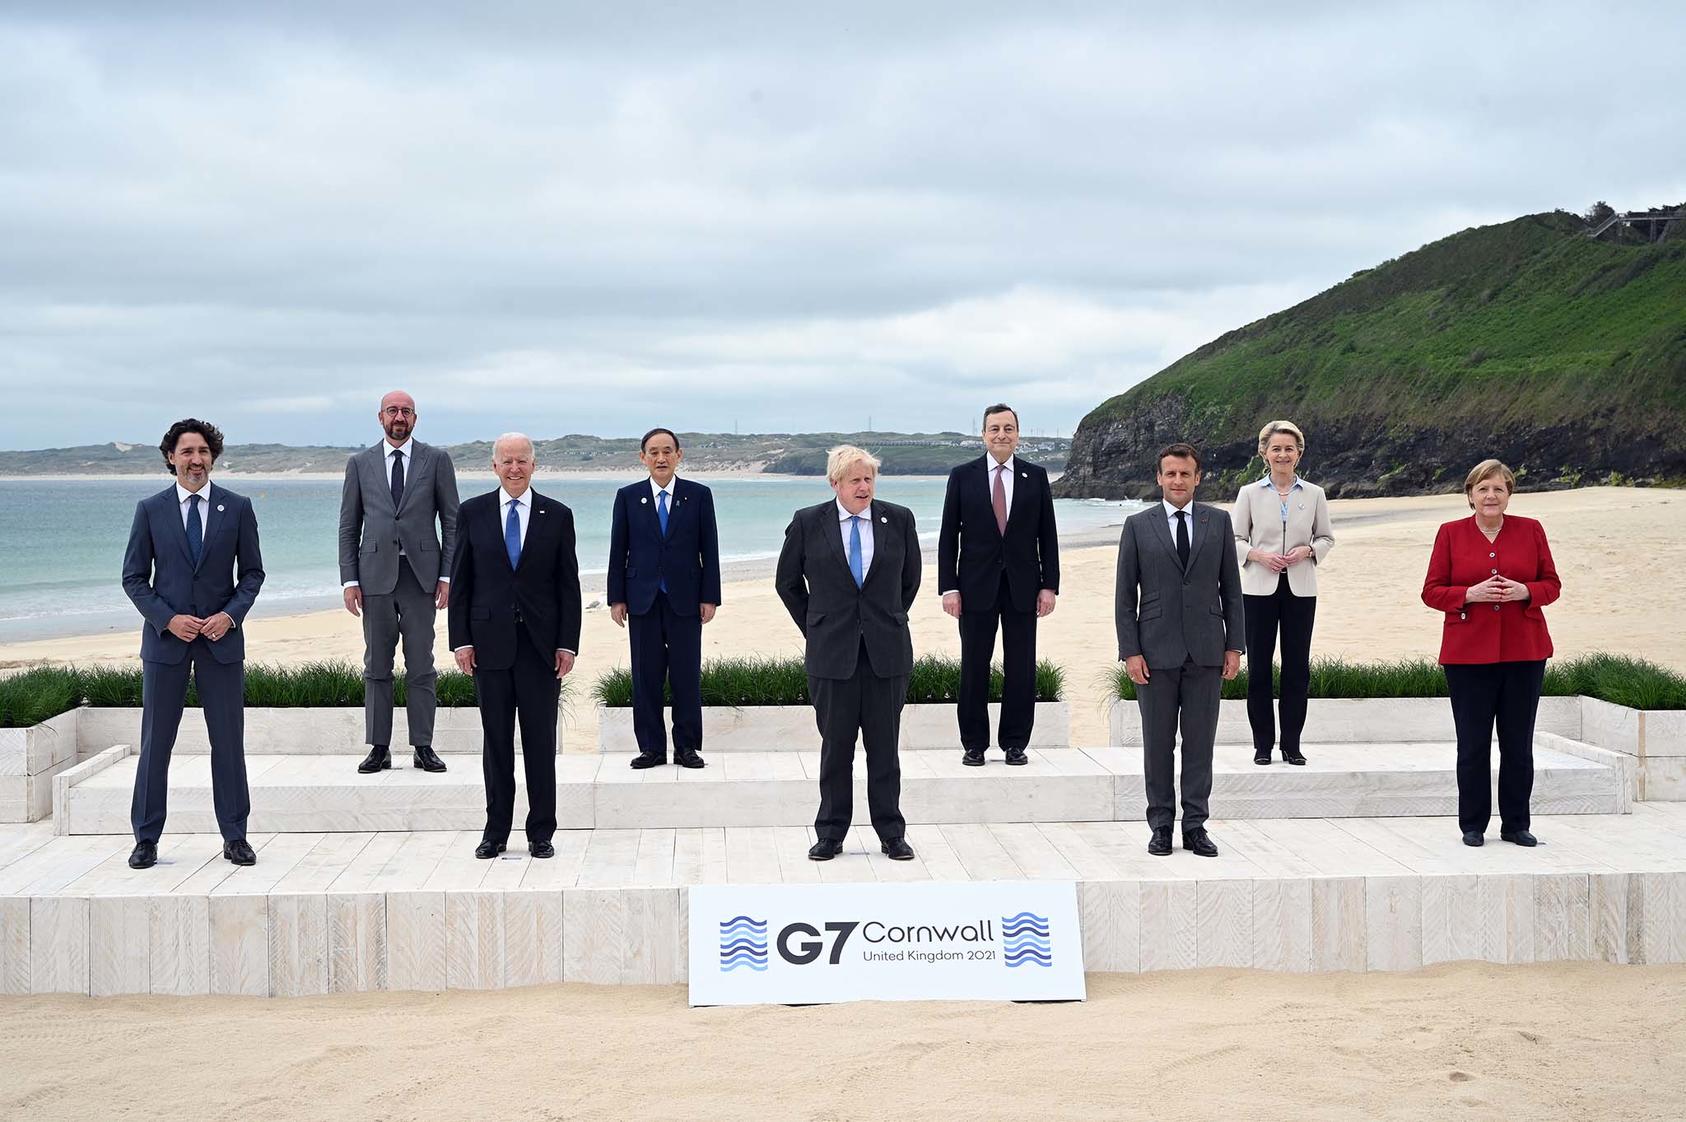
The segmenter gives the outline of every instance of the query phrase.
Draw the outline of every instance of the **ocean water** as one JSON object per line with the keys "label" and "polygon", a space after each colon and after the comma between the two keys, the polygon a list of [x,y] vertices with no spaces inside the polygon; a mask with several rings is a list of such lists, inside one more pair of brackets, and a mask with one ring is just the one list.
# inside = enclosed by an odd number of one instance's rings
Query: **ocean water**
{"label": "ocean water", "polygon": [[[136,503],[170,484],[162,472],[154,479],[0,480],[0,641],[135,628],[139,617],[120,588],[121,563]],[[267,577],[254,612],[261,616],[333,607],[340,603],[336,552],[340,480],[232,476],[212,478],[254,501]],[[831,497],[824,479],[777,476],[694,477],[714,490],[723,563],[776,557],[793,510]],[[614,491],[636,477],[542,475],[534,482],[537,491],[567,503],[574,511],[586,601],[602,596]],[[938,477],[887,476],[880,479],[878,497],[913,509],[926,546],[934,546],[946,480]],[[1057,499],[1056,515],[1063,537],[1094,535],[1115,527],[1142,504]],[[459,480],[463,497],[491,490],[496,480],[488,475]]]}

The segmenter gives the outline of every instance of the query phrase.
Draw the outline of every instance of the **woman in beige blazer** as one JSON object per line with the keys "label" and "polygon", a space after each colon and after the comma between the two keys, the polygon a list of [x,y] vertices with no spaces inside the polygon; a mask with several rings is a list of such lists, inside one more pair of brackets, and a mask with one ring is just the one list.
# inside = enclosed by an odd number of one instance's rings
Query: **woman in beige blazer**
{"label": "woman in beige blazer", "polygon": [[1303,766],[1300,738],[1306,716],[1310,645],[1316,608],[1317,566],[1335,545],[1326,496],[1321,488],[1302,479],[1295,472],[1305,447],[1305,436],[1292,422],[1278,420],[1262,427],[1257,448],[1268,470],[1263,480],[1241,487],[1232,515],[1245,604],[1248,669],[1248,712],[1254,740],[1255,764],[1269,765],[1276,734],[1272,703],[1272,657],[1281,631],[1280,747],[1284,761]]}

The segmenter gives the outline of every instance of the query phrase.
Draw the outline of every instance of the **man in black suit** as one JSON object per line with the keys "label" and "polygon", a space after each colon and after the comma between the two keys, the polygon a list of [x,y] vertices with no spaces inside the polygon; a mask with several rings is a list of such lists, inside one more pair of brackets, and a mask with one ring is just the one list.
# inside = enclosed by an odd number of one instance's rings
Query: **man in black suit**
{"label": "man in black suit", "polygon": [[250,805],[243,746],[243,622],[264,580],[256,521],[249,499],[210,483],[211,470],[223,447],[223,436],[215,426],[189,417],[171,426],[159,446],[175,484],[138,503],[122,567],[123,589],[146,620],[142,630],[143,700],[141,744],[131,815],[136,842],[128,864],[137,870],[154,866],[167,809],[168,767],[183,711],[190,671],[197,686],[210,743],[214,810],[224,842],[223,857],[238,865],[254,865],[256,856],[245,835]]}
{"label": "man in black suit", "polygon": [[1201,475],[1198,452],[1186,443],[1174,443],[1159,452],[1157,475],[1164,499],[1127,519],[1121,535],[1116,582],[1115,619],[1120,659],[1135,684],[1143,731],[1144,774],[1151,855],[1169,855],[1177,799],[1173,775],[1177,733],[1182,730],[1182,846],[1200,857],[1219,855],[1205,828],[1222,681],[1235,678],[1245,646],[1244,608],[1232,525],[1227,511],[1192,500]]}
{"label": "man in black suit", "polygon": [[845,445],[830,450],[827,469],[835,500],[797,511],[787,531],[774,579],[777,592],[805,639],[805,666],[822,742],[820,768],[821,799],[809,858],[822,862],[839,854],[852,819],[852,767],[857,733],[865,745],[871,821],[885,853],[897,861],[915,857],[905,838],[905,822],[900,811],[899,726],[914,659],[907,617],[921,581],[921,554],[913,514],[908,509],[873,499],[879,461],[861,448]]}
{"label": "man in black suit", "polygon": [[504,851],[511,828],[515,795],[514,733],[519,718],[529,807],[525,830],[530,854],[537,859],[554,856],[556,731],[560,682],[573,669],[581,630],[582,606],[572,510],[530,489],[535,462],[532,441],[521,433],[500,436],[493,446],[492,468],[502,482],[499,491],[473,497],[461,504],[448,612],[449,640],[459,669],[474,675],[483,729],[483,765],[487,794],[487,821],[475,857],[489,859]]}
{"label": "man in black suit", "polygon": [[650,472],[647,479],[618,490],[613,508],[607,594],[612,618],[618,626],[630,626],[634,729],[640,752],[630,763],[637,770],[666,764],[667,736],[662,717],[664,684],[672,689],[674,762],[688,768],[702,768],[701,628],[712,619],[721,599],[717,525],[710,488],[675,476],[683,454],[676,433],[659,427],[644,435],[639,457]]}
{"label": "man in black suit", "polygon": [[990,737],[987,706],[990,671],[998,625],[1002,636],[1004,680],[998,739],[1008,765],[1024,765],[1035,716],[1036,621],[1054,610],[1059,584],[1058,544],[1052,496],[1045,468],[1015,457],[1021,434],[1014,409],[998,403],[985,409],[982,436],[987,455],[954,468],[949,476],[938,543],[938,580],[944,611],[959,621],[962,652],[957,718],[965,765],[983,766]]}

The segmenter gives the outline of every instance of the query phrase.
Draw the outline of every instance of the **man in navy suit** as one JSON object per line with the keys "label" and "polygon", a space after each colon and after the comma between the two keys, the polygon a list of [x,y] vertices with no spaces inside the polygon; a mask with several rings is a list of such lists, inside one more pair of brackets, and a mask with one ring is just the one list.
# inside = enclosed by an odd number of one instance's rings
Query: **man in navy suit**
{"label": "man in navy suit", "polygon": [[1035,716],[1035,638],[1038,619],[1053,612],[1059,587],[1058,543],[1051,492],[1046,469],[1015,456],[1020,437],[1017,415],[1007,404],[995,404],[985,409],[982,436],[987,455],[954,468],[949,476],[938,543],[938,580],[944,611],[959,621],[962,653],[957,715],[964,765],[983,766],[989,742],[988,688],[997,627],[1002,637],[1004,684],[998,739],[1008,765],[1024,765]]}
{"label": "man in navy suit", "polygon": [[613,622],[630,630],[634,723],[639,752],[630,765],[639,770],[667,763],[667,738],[662,716],[664,683],[671,687],[674,762],[688,768],[703,768],[700,682],[702,626],[712,619],[722,598],[716,520],[710,488],[674,475],[683,455],[675,432],[659,427],[644,435],[639,457],[650,472],[647,479],[618,490],[613,509],[607,591]]}
{"label": "man in navy suit", "polygon": [[264,580],[256,520],[249,500],[210,482],[210,473],[224,446],[222,433],[211,424],[188,417],[170,426],[159,447],[176,484],[138,503],[121,571],[124,590],[146,620],[142,630],[143,700],[141,748],[130,817],[136,840],[128,865],[139,870],[154,865],[167,811],[168,769],[184,706],[190,671],[197,686],[210,743],[214,810],[224,842],[223,857],[238,865],[254,865],[256,856],[245,835],[250,806],[243,747],[243,623]]}
{"label": "man in navy suit", "polygon": [[483,769],[487,794],[487,817],[476,857],[490,860],[506,849],[515,802],[514,734],[519,719],[529,807],[526,828],[529,852],[534,858],[554,857],[553,836],[556,829],[556,730],[561,679],[573,669],[581,631],[582,609],[573,515],[567,506],[530,489],[535,462],[533,442],[523,434],[509,432],[493,443],[492,467],[502,483],[499,489],[461,503],[448,609],[449,642],[459,669],[474,676],[483,731]]}

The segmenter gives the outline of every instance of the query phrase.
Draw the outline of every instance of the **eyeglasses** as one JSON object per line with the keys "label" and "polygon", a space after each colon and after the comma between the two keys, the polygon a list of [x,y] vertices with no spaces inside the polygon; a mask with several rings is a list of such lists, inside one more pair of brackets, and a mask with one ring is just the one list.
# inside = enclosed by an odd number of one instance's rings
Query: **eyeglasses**
{"label": "eyeglasses", "polygon": [[414,416],[416,412],[412,409],[407,407],[388,407],[383,410],[384,415],[393,416]]}

